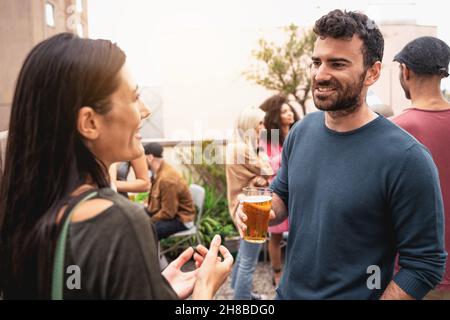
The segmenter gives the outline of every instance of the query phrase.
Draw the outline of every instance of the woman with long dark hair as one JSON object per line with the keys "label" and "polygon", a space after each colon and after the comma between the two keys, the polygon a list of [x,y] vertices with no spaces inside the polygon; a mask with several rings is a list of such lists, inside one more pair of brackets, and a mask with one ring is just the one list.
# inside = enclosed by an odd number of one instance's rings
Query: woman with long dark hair
{"label": "woman with long dark hair", "polygon": [[[0,191],[0,268],[0,285],[5,299],[172,299],[188,297],[210,299],[231,271],[232,257],[220,243],[220,237],[216,237],[209,250],[199,245],[194,258],[199,269],[182,273],[181,268],[194,254],[190,247],[161,273],[154,230],[151,222],[143,208],[133,204],[110,189],[108,169],[112,163],[132,160],[144,154],[139,131],[143,119],[149,116],[149,111],[139,97],[138,89],[125,64],[126,55],[111,41],[82,39],[70,33],[64,33],[43,41],[32,50],[25,61],[18,78],[12,106],[7,146]],[[216,259],[219,251],[224,257],[223,262]],[[72,273],[78,277],[67,279]]]}
{"label": "woman with long dark hair", "polygon": [[[284,141],[293,125],[299,120],[299,116],[293,107],[288,104],[288,100],[285,96],[279,95],[274,95],[263,102],[259,108],[266,112],[264,120],[264,124],[266,128],[267,135],[266,152],[269,157],[271,166],[276,174],[281,165],[281,160],[282,148]],[[283,232],[289,231],[288,218],[280,224],[275,226],[269,227],[270,236],[269,243],[269,255],[273,271],[272,281],[274,286],[278,286],[281,276],[282,269],[281,248],[280,246],[283,239]],[[275,176],[270,179],[271,183]]]}

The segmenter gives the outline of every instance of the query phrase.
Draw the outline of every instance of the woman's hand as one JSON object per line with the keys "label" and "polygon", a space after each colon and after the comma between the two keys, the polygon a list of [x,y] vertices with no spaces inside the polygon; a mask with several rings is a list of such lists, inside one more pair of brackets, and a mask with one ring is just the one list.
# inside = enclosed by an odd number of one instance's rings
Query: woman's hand
{"label": "woman's hand", "polygon": [[[192,294],[194,287],[198,270],[187,272],[181,271],[181,268],[190,260],[194,253],[194,249],[191,247],[189,247],[175,260],[168,265],[162,274],[168,281],[171,285],[174,290],[178,295],[180,299],[186,299]],[[200,265],[199,258],[194,256],[196,263]]]}
{"label": "woman's hand", "polygon": [[259,177],[254,178],[253,182],[255,187],[265,187],[269,184],[268,183],[267,179],[266,179],[262,177],[258,176]]}
{"label": "woman's hand", "polygon": [[[197,255],[196,262],[199,267],[197,275],[197,280],[194,287],[193,294],[193,299],[205,300],[212,299],[217,291],[226,279],[231,271],[233,263],[233,258],[230,252],[223,246],[221,246],[221,239],[219,235],[216,235],[211,242],[210,248],[204,257],[201,256],[206,252],[202,249],[201,251],[197,246],[197,250],[201,253]],[[223,261],[218,255],[219,251],[223,257]]]}
{"label": "woman's hand", "polygon": [[[209,250],[204,246],[200,244],[196,246],[196,251],[194,254],[195,265],[197,269],[200,268]],[[217,258],[217,262],[221,262],[222,260],[222,258],[218,256]]]}
{"label": "woman's hand", "polygon": [[[178,295],[180,299],[186,299],[192,294],[199,269],[202,265],[209,251],[204,245],[197,245],[195,254],[192,247],[188,248],[175,260],[166,267],[162,274],[169,282],[174,290]],[[188,272],[181,271],[181,269],[191,258],[193,254],[195,262],[196,270]],[[216,260],[217,263],[221,263],[222,259],[217,255]]]}

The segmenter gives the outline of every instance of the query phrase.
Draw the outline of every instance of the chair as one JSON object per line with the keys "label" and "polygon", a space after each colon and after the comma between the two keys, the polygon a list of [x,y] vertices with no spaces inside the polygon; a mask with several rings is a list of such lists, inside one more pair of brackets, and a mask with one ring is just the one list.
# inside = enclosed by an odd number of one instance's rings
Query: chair
{"label": "chair", "polygon": [[182,238],[169,248],[165,250],[160,253],[162,255],[175,249],[182,243],[188,240],[193,236],[195,236],[198,244],[200,243],[199,231],[201,219],[203,211],[205,196],[205,189],[201,186],[192,183],[189,187],[192,198],[197,210],[197,215],[194,226],[184,231],[181,231],[170,236],[167,238]]}

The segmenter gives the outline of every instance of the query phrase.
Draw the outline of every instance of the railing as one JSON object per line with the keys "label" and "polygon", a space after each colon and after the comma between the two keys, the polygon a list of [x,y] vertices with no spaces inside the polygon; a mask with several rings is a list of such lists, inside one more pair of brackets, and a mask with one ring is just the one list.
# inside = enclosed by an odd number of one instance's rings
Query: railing
{"label": "railing", "polygon": [[[174,167],[188,179],[191,178],[195,181],[202,181],[206,184],[217,189],[220,192],[225,191],[225,185],[219,181],[211,174],[210,165],[219,165],[225,163],[225,149],[227,144],[226,140],[209,139],[201,140],[179,140],[157,139],[144,139],[142,143],[153,142],[158,142],[164,147],[164,159]],[[205,142],[208,141],[208,146],[204,150]]]}
{"label": "railing", "polygon": [[[198,140],[181,140],[159,139],[143,139],[142,143],[145,144],[149,142],[157,142],[163,146],[164,150],[164,159],[177,167],[181,168],[184,164],[201,164],[199,163],[194,163],[199,159],[203,160],[204,158],[200,155],[204,154],[205,150],[201,148],[206,140],[211,143],[213,147],[222,150],[215,150],[222,153],[227,144],[227,140],[210,139]],[[193,149],[191,148],[196,148],[195,151],[194,159],[189,159],[189,154]],[[188,162],[191,160],[194,162]]]}
{"label": "railing", "polygon": [[200,143],[200,144],[204,141],[210,141],[213,143],[226,145],[227,142],[226,139],[222,140],[214,139],[192,140],[183,140],[163,139],[144,139],[142,140],[143,144],[150,142],[157,142],[163,146],[164,147],[172,148],[181,145],[197,144]]}
{"label": "railing", "polygon": [[[222,147],[226,146],[227,142],[226,140],[211,140],[207,139],[203,140],[184,140],[162,139],[144,139],[143,142],[144,144],[150,142],[156,142],[160,143],[163,147],[165,151],[164,158],[175,165],[181,169],[183,164],[180,158],[180,152],[184,149],[189,150],[192,146],[201,145],[203,141],[211,141],[214,145]],[[4,167],[4,163],[8,131],[0,131],[0,172]]]}

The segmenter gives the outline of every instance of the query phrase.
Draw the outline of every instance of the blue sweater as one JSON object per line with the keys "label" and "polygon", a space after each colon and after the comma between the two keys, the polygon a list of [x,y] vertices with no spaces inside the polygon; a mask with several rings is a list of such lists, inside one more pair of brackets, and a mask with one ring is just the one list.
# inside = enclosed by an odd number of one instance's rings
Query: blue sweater
{"label": "blue sweater", "polygon": [[[288,207],[290,228],[284,274],[276,293],[278,299],[379,299],[391,280],[416,299],[420,299],[439,282],[443,274],[447,255],[444,249],[443,204],[436,167],[427,149],[411,136],[390,121],[381,116],[360,128],[349,132],[341,133],[326,128],[323,111],[308,115],[292,129],[284,144],[281,167],[275,180],[271,186]],[[401,271],[393,277],[394,261],[398,252]]]}

